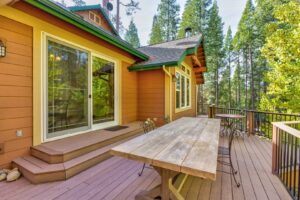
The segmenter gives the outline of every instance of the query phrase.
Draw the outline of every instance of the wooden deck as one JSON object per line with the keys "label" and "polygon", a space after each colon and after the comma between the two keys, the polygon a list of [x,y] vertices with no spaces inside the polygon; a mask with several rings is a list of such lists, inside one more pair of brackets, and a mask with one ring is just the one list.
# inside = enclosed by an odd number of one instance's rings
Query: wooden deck
{"label": "wooden deck", "polygon": [[[154,170],[146,168],[141,178],[137,174],[143,164],[117,157],[113,157],[73,177],[66,181],[56,182],[37,185],[32,185],[23,178],[15,182],[11,183],[0,182],[0,199],[33,199],[31,200],[61,199],[65,200],[70,199],[92,199],[99,200],[104,199],[111,200],[115,199],[117,200],[134,199],[135,195],[142,190],[147,190],[161,183],[160,178]],[[245,199],[256,199],[261,200],[268,199],[272,200],[281,199],[286,200],[291,199],[283,186],[277,178],[271,174],[271,142],[252,136],[247,138],[235,140],[233,151],[233,158],[234,164],[239,171],[238,179],[241,183],[241,188],[236,188],[231,176],[228,174],[219,172],[217,175],[217,181],[213,182],[193,177],[189,177],[182,189],[181,193],[188,199],[223,199],[221,200],[234,199],[238,200]],[[228,169],[218,165],[219,170],[227,171]],[[224,139],[221,139],[220,145],[224,145]]]}

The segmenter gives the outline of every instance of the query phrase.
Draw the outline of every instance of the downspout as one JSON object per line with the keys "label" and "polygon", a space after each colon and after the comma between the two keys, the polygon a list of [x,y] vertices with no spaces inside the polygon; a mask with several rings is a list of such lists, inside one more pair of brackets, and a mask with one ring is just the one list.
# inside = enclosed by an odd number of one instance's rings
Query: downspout
{"label": "downspout", "polygon": [[0,3],[0,7],[6,5],[11,5],[17,2],[18,1],[20,0],[1,0]]}
{"label": "downspout", "polygon": [[173,100],[172,95],[172,76],[168,70],[166,68],[164,64],[163,66],[163,70],[168,77],[169,77],[170,81],[170,85],[169,88],[170,86],[169,93],[170,100],[169,111],[169,116],[171,122],[173,117],[172,114],[172,102],[173,104],[172,98]]}

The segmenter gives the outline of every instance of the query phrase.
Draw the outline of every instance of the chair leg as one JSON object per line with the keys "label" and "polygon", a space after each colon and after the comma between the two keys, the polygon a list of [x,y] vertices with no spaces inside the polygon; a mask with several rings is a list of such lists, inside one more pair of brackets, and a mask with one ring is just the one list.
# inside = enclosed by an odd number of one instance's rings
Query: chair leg
{"label": "chair leg", "polygon": [[146,164],[144,162],[141,172],[138,173],[139,176],[141,176],[144,170]]}
{"label": "chair leg", "polygon": [[[238,172],[234,167],[232,162],[231,155],[231,147],[228,149],[230,149],[229,152],[229,161],[232,174],[233,177],[236,185],[238,187],[240,187],[240,183],[237,182],[236,177],[236,176]],[[231,143],[230,145],[232,145]]]}

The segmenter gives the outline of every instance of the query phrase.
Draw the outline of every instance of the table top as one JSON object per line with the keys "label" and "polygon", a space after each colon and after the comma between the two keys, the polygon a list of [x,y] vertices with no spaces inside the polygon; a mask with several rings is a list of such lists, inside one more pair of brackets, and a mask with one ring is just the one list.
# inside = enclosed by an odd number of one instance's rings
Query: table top
{"label": "table top", "polygon": [[245,116],[237,114],[216,114],[216,117],[223,118],[240,119],[245,117]]}
{"label": "table top", "polygon": [[215,180],[216,178],[217,162],[219,138],[220,126],[220,119],[196,118],[184,117],[152,131],[148,133],[133,139],[111,149],[111,154],[150,164],[154,166],[208,179]]}

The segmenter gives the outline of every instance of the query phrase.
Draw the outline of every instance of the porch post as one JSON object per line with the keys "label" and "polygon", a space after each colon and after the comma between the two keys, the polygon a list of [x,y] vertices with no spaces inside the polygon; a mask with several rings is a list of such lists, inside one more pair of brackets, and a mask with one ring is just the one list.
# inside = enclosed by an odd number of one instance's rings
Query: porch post
{"label": "porch post", "polygon": [[272,174],[274,175],[276,171],[277,165],[277,147],[278,149],[277,145],[278,147],[277,142],[277,137],[278,131],[276,130],[278,130],[276,126],[273,124],[272,142]]}
{"label": "porch post", "polygon": [[252,111],[247,111],[247,126],[248,134],[250,135],[254,135],[254,112]]}
{"label": "porch post", "polygon": [[216,109],[215,105],[210,105],[208,111],[208,118],[215,118],[216,110]]}

